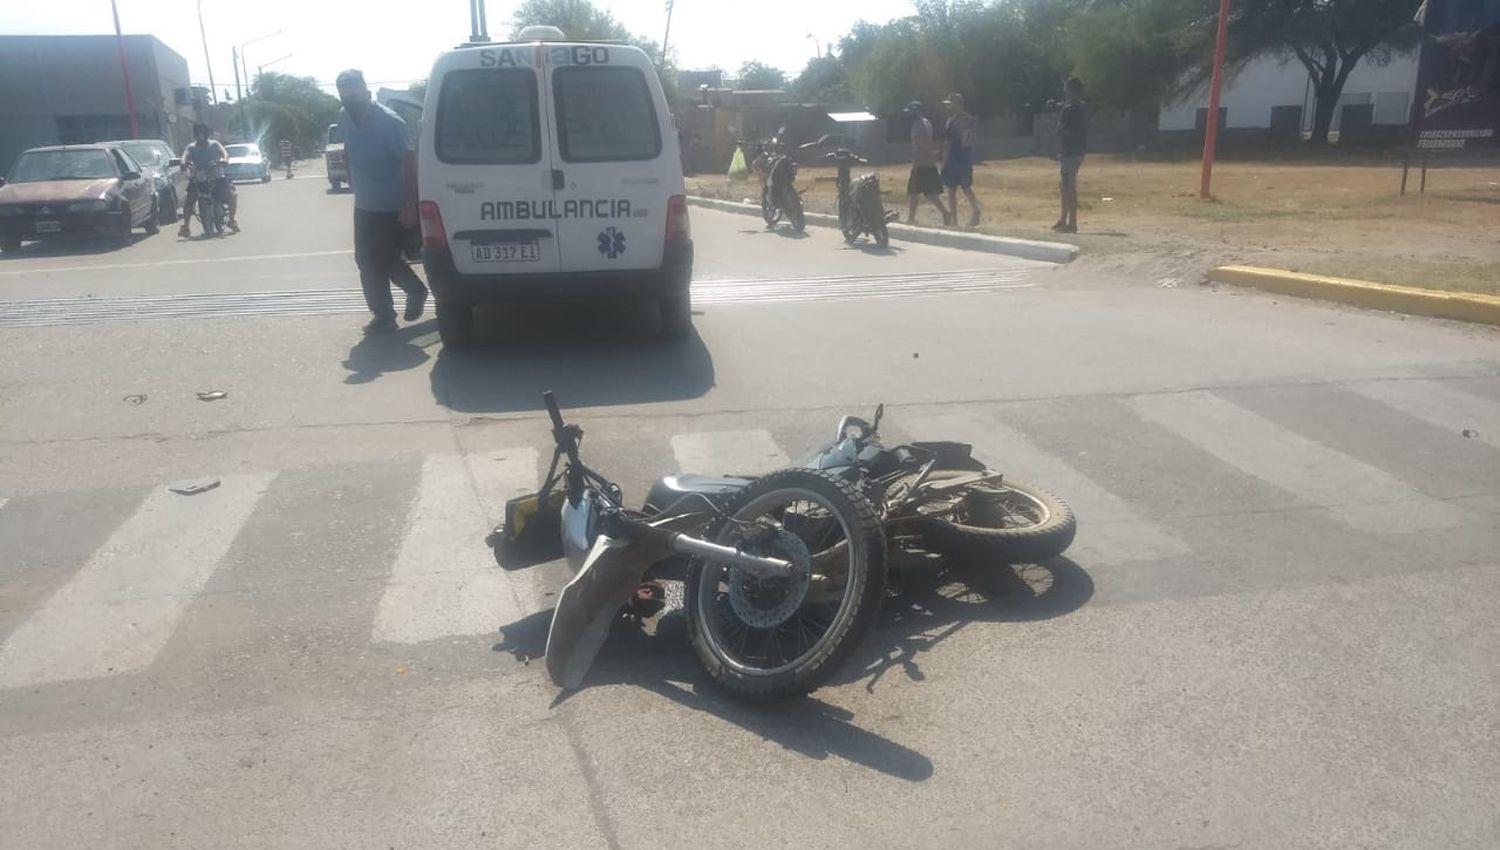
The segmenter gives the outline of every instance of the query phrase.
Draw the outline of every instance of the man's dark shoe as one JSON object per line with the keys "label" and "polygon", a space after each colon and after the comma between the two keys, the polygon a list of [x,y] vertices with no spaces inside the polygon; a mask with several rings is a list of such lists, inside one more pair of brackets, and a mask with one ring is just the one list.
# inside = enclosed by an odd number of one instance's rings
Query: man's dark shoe
{"label": "man's dark shoe", "polygon": [[364,333],[368,335],[375,334],[382,334],[397,331],[398,327],[394,318],[386,318],[376,317],[364,326]]}
{"label": "man's dark shoe", "polygon": [[423,315],[428,295],[425,291],[414,294],[408,294],[403,317],[407,322],[413,322],[419,319]]}

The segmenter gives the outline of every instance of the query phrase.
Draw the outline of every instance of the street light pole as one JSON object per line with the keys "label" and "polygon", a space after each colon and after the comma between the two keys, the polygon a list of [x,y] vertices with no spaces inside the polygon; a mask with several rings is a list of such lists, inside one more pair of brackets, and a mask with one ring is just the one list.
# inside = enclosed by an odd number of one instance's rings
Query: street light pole
{"label": "street light pole", "polygon": [[822,48],[819,39],[812,33],[806,34],[806,38],[813,40],[815,47],[815,58],[822,58]]}
{"label": "street light pole", "polygon": [[111,0],[113,19],[117,40],[117,47],[123,79],[126,105],[129,122],[131,138],[139,138],[139,133],[131,84],[119,19],[118,10],[115,0]]}
{"label": "street light pole", "polygon": [[203,0],[197,0],[197,12],[200,25],[200,36],[202,41],[210,84],[210,90],[212,99],[215,106],[218,106],[218,100],[206,35],[202,13],[202,4]]}
{"label": "street light pole", "polygon": [[294,56],[294,53],[290,53],[277,58],[263,64],[258,64],[257,69],[257,77],[263,76],[265,69]]}
{"label": "street light pole", "polygon": [[234,47],[232,47],[232,65],[234,70],[236,87],[236,100],[238,104],[241,115],[242,123],[245,127],[247,132],[249,127],[244,102],[243,91],[241,87],[240,65],[238,53]]}
{"label": "street light pole", "polygon": [[1223,71],[1226,55],[1226,45],[1230,0],[1220,0],[1220,10],[1213,70],[1211,79],[1210,100],[1205,126],[1205,140],[1200,188],[1200,198],[1206,200],[1211,198],[1211,184],[1218,134]]}

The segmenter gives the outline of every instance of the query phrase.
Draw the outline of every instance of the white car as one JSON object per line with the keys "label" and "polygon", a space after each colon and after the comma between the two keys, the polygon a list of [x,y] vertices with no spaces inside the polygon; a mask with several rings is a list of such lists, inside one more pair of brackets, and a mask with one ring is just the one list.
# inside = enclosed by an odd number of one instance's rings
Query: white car
{"label": "white car", "polygon": [[524,30],[516,43],[472,44],[441,54],[431,71],[418,150],[424,267],[435,299],[439,334],[446,347],[459,348],[472,343],[474,307],[487,303],[531,299],[631,297],[657,302],[665,336],[684,336],[691,331],[690,285],[693,255],[678,139],[657,74],[645,53],[630,45],[569,42],[553,27]]}
{"label": "white car", "polygon": [[237,143],[225,145],[229,159],[225,173],[231,181],[257,180],[263,183],[271,181],[270,164],[256,143]]}
{"label": "white car", "polygon": [[342,131],[337,123],[329,125],[326,131],[326,140],[324,154],[327,176],[331,190],[335,192],[339,191],[342,185],[348,182],[348,172],[347,161],[344,150],[344,141]]}

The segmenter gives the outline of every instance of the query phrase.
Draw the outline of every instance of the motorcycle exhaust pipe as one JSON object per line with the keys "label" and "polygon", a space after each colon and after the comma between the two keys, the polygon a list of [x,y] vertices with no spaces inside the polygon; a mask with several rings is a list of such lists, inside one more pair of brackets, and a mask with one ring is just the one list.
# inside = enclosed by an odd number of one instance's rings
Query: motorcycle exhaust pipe
{"label": "motorcycle exhaust pipe", "polygon": [[678,534],[671,544],[673,551],[739,567],[762,579],[782,577],[790,574],[795,567],[789,560],[753,555],[733,547],[714,543]]}

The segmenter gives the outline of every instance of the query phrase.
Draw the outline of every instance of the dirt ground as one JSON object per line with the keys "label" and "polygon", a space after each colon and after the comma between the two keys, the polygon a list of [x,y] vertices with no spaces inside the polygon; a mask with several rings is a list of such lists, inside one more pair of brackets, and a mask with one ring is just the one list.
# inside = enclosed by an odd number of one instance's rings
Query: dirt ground
{"label": "dirt ground", "polygon": [[[1061,237],[1048,229],[1057,218],[1057,164],[1041,158],[989,162],[975,169],[975,187],[983,210],[980,232],[1070,242],[1082,247],[1081,262],[1095,268],[1148,277],[1168,286],[1200,280],[1210,266],[1239,263],[1434,288],[1500,292],[1500,167],[1435,168],[1429,172],[1426,194],[1417,194],[1419,172],[1413,168],[1408,196],[1400,197],[1400,162],[1219,162],[1214,171],[1214,201],[1197,199],[1201,165],[1197,161],[1149,162],[1123,156],[1095,155],[1086,160],[1080,179],[1080,234]],[[832,212],[834,203],[833,170],[804,166],[797,179],[810,210]],[[748,183],[731,183],[721,176],[689,177],[690,193],[743,201],[757,192]],[[906,165],[879,168],[887,207],[906,213]],[[918,222],[937,227],[938,214],[926,203],[918,212]],[[960,194],[961,220],[967,220],[968,209]]]}

